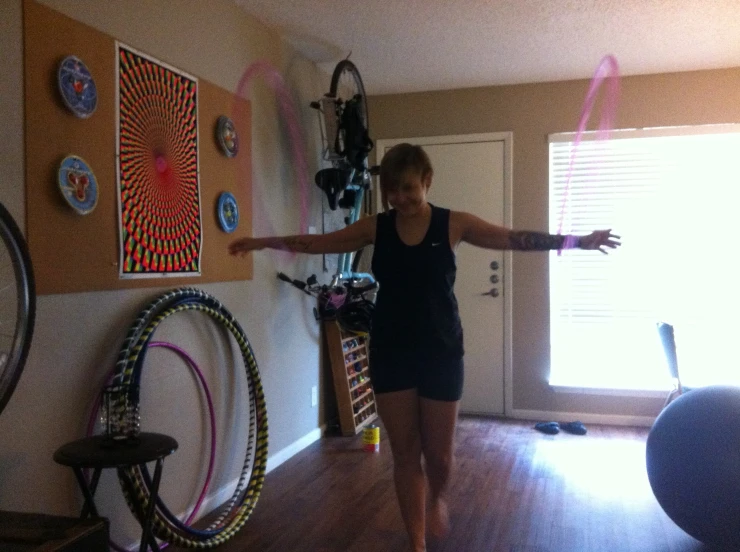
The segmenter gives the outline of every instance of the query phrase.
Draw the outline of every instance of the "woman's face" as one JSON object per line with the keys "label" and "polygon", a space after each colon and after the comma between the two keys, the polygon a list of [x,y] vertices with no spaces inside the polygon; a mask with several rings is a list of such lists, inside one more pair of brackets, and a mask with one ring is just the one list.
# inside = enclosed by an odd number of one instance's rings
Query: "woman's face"
{"label": "woman's face", "polygon": [[431,184],[431,174],[424,178],[416,171],[407,171],[399,180],[399,184],[395,189],[387,191],[387,198],[389,205],[397,210],[400,215],[405,216],[413,216],[422,212],[426,205],[426,195]]}

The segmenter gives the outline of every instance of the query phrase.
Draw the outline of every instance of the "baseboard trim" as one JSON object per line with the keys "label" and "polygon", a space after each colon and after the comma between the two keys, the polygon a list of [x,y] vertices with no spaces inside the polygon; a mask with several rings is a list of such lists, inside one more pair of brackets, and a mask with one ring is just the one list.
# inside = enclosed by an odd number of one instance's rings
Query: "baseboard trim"
{"label": "baseboard trim", "polygon": [[[269,457],[267,462],[266,473],[270,472],[319,439],[320,439],[326,429],[325,424],[320,427],[315,429]],[[238,477],[225,484],[218,489],[208,494],[201,506],[198,517],[200,517],[222,506],[231,498],[240,478]],[[181,512],[178,516],[179,519],[185,519],[191,510],[185,512]]]}
{"label": "baseboard trim", "polygon": [[561,422],[574,421],[580,421],[584,423],[603,425],[632,426],[639,427],[652,427],[656,417],[648,416],[617,415],[588,413],[545,411],[518,409],[513,409],[510,413],[510,417],[516,419],[538,421],[557,421]]}
{"label": "baseboard trim", "polygon": [[326,429],[326,425],[322,425],[292,443],[269,457],[267,462],[266,473],[268,473],[319,439],[320,439]]}

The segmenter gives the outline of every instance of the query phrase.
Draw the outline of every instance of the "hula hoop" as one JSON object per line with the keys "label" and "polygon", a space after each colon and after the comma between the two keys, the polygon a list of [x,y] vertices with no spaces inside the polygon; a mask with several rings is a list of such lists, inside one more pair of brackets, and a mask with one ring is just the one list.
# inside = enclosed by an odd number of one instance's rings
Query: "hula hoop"
{"label": "hula hoop", "polygon": [[[205,379],[194,360],[182,349],[173,344],[159,341],[153,341],[144,349],[138,359],[139,375],[144,362],[144,352],[152,347],[166,347],[178,353],[196,370],[201,383],[206,390],[211,418],[211,447],[208,473],[205,484],[193,511],[184,523],[166,506],[160,496],[157,497],[157,507],[162,514],[173,526],[182,531],[189,532],[201,536],[208,536],[212,534],[190,527],[190,524],[197,513],[206,495],[213,472],[213,465],[215,461],[215,450],[216,446],[215,439],[216,430],[215,425],[215,413]],[[152,482],[147,469],[143,470],[142,475],[146,488],[151,489]],[[141,382],[137,381],[137,386]]]}
{"label": "hula hoop", "polygon": [[[560,217],[557,234],[562,234],[564,229],[566,206],[569,199],[570,186],[576,154],[580,144],[602,83],[607,82],[607,92],[602,105],[598,139],[608,139],[609,131],[613,128],[619,100],[619,65],[614,55],[606,55],[601,60],[596,70],[588,89],[580,116],[569,161],[563,200],[561,206]],[[558,249],[558,256],[561,256],[562,249]],[[565,248],[572,248],[567,242]]]}
{"label": "hula hoop", "polygon": [[[206,478],[198,498],[190,513],[183,523],[173,515],[175,523],[182,523],[186,526],[190,525],[197,515],[208,492],[214,469],[216,445],[216,434],[215,411],[210,390],[203,374],[196,362],[186,351],[174,344],[162,341],[150,342],[148,347],[157,347],[166,348],[175,352],[185,360],[197,377],[205,394],[209,412],[211,434],[209,459]],[[97,396],[90,413],[86,432],[87,436],[93,436],[96,418],[101,406],[102,393]],[[119,552],[128,552],[130,551],[109,538],[110,547]],[[109,385],[115,374],[111,373],[107,379]],[[166,544],[159,548],[165,548]],[[165,513],[170,513],[167,509]]]}
{"label": "hula hoop", "polygon": [[[242,473],[233,495],[220,517],[204,532],[169,522],[164,505],[158,499],[153,525],[154,536],[175,545],[191,548],[210,548],[222,544],[236,533],[244,525],[255,506],[264,481],[267,456],[267,419],[266,404],[256,361],[244,331],[228,310],[216,299],[202,291],[191,288],[181,288],[165,294],[153,302],[140,313],[135,324],[129,331],[116,364],[114,383],[131,388],[128,400],[138,405],[136,389],[141,376],[144,352],[156,328],[166,318],[182,311],[199,311],[208,315],[227,329],[234,337],[241,351],[245,365],[249,390],[249,405],[250,417],[247,453]],[[149,474],[146,465],[118,470],[124,496],[134,515],[141,520],[149,504]],[[126,398],[122,398],[118,408],[123,408]],[[254,459],[251,453],[254,442]]]}
{"label": "hula hoop", "polygon": [[309,185],[308,176],[309,170],[305,152],[306,148],[304,135],[300,120],[300,116],[292,97],[289,87],[280,72],[266,60],[260,60],[252,63],[245,69],[237,85],[233,110],[236,114],[239,105],[236,101],[236,98],[248,98],[246,91],[249,85],[255,77],[261,76],[274,93],[277,100],[280,114],[288,131],[292,156],[293,166],[299,185],[300,213],[300,234],[308,233],[308,213]]}
{"label": "hula hoop", "polygon": [[[134,363],[129,363],[129,370],[123,374],[123,385],[139,380],[141,362],[133,360],[140,357],[140,353],[146,348],[145,343],[149,339],[154,328],[165,317],[180,311],[197,309],[208,313],[209,306],[219,307],[220,303],[215,300],[196,290],[184,290],[177,293],[172,293],[155,302],[154,305],[171,304],[177,305],[158,317],[152,318],[154,308],[146,309],[140,318],[150,321],[145,331],[132,330],[131,334],[140,336],[138,341],[133,344],[131,359]],[[140,508],[146,508],[147,499],[145,473],[136,473],[136,470],[130,470],[135,473],[123,474],[122,483],[124,487],[124,494],[128,496],[129,504],[136,515]],[[161,534],[167,534],[166,540],[177,540],[176,544],[182,544],[193,547],[203,547],[210,546],[223,542],[230,533],[219,535],[207,542],[188,542],[170,528],[166,528],[157,535],[163,538]],[[229,528],[231,533],[247,519],[245,515],[252,511],[253,505],[249,507],[240,509],[235,516],[236,522],[230,524]],[[253,501],[255,485],[251,485],[247,498]],[[258,476],[260,459],[258,457],[253,477]],[[204,304],[191,305],[184,301],[197,301]],[[240,485],[232,502],[234,504],[241,489]],[[157,525],[163,525],[158,515]],[[136,504],[136,499],[145,504]],[[251,423],[251,429],[253,430],[255,424]],[[233,334],[235,328],[229,328]],[[251,394],[254,398],[254,389]],[[245,478],[243,473],[242,484]],[[239,344],[244,348],[244,343]],[[253,419],[255,412],[253,408]],[[209,313],[213,316],[213,312]]]}
{"label": "hula hoop", "polygon": [[176,523],[182,523],[186,526],[190,525],[197,515],[207,494],[213,474],[213,470],[215,462],[216,442],[216,432],[215,411],[209,388],[202,372],[195,361],[186,351],[174,344],[161,341],[149,342],[149,348],[156,347],[169,349],[176,353],[188,363],[198,377],[205,394],[209,411],[211,438],[209,460],[206,478],[201,492],[191,512],[184,522],[173,516]]}

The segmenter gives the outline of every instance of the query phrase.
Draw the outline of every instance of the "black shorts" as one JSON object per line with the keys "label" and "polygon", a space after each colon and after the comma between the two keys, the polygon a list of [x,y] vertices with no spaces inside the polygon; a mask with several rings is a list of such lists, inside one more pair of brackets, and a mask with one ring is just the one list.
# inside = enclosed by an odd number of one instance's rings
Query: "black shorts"
{"label": "black shorts", "polygon": [[425,398],[444,401],[459,401],[462,395],[464,375],[464,364],[462,355],[438,353],[421,348],[417,350],[390,350],[373,347],[371,341],[369,364],[371,383],[376,394],[413,389],[417,389],[418,395]]}

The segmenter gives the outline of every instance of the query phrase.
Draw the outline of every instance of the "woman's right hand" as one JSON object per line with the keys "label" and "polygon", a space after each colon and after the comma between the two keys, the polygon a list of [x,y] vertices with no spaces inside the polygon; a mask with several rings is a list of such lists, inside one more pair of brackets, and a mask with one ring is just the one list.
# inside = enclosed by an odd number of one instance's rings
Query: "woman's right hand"
{"label": "woman's right hand", "polygon": [[244,238],[236,239],[230,243],[228,249],[230,254],[233,255],[244,256],[252,251],[262,249],[263,247],[260,238],[246,237]]}

